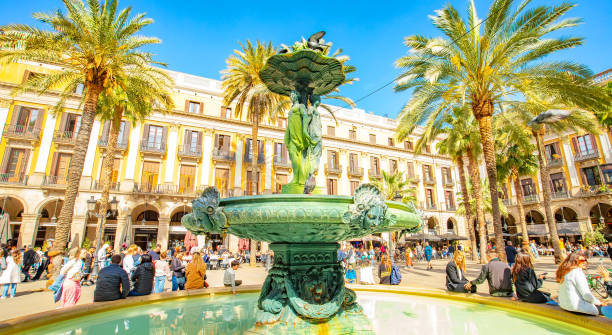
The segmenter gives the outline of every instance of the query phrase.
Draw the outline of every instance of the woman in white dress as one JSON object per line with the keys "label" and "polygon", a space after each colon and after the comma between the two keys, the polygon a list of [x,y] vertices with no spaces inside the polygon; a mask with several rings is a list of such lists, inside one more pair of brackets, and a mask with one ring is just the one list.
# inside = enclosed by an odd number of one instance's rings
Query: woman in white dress
{"label": "woman in white dress", "polygon": [[1,298],[6,299],[10,289],[10,298],[14,298],[15,296],[17,284],[20,282],[20,272],[21,254],[19,250],[14,250],[11,254],[11,256],[7,256],[5,260],[6,262],[6,268],[1,272],[0,279],[0,285],[2,288],[2,294]]}
{"label": "woman in white dress", "polygon": [[556,280],[561,284],[559,288],[559,306],[564,310],[592,315],[601,315],[601,306],[606,306],[608,303],[599,301],[590,291],[584,270],[586,270],[588,262],[585,256],[579,252],[574,252],[564,259],[556,271]]}

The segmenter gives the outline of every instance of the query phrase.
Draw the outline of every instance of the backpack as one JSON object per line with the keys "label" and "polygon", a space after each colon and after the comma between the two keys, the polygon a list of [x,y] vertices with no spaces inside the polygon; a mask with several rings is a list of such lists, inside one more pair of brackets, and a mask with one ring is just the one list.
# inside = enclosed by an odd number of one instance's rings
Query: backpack
{"label": "backpack", "polygon": [[402,276],[399,268],[397,265],[393,265],[392,268],[390,277],[390,281],[391,285],[399,285],[401,282]]}

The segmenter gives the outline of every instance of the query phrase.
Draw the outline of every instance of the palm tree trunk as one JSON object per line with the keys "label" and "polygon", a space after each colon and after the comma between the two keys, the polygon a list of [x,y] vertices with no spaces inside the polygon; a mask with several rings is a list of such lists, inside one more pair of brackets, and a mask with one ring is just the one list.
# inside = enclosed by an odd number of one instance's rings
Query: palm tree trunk
{"label": "palm tree trunk", "polygon": [[[251,169],[251,173],[252,191],[253,195],[258,195],[258,173],[257,175],[258,167],[257,161],[258,159],[258,149],[259,147],[257,141],[258,136],[259,116],[253,113],[252,132],[252,138],[251,147],[252,153]],[[257,250],[256,245],[256,241],[252,239],[250,241],[250,258],[249,263],[251,267],[256,266],[256,254]]]}
{"label": "palm tree trunk", "polygon": [[554,251],[554,255],[555,263],[558,264],[562,261],[562,255],[559,243],[559,239],[554,218],[550,204],[551,200],[550,181],[548,166],[544,156],[545,148],[544,150],[543,138],[545,131],[545,126],[541,125],[539,130],[533,132],[535,137],[538,150],[538,158],[540,166],[540,174],[542,186],[543,200],[543,205],[545,210],[546,218]]}
{"label": "palm tree trunk", "polygon": [[464,164],[463,155],[459,155],[456,160],[458,166],[460,183],[464,207],[465,208],[466,226],[467,227],[469,236],[472,256],[472,260],[477,260],[478,258],[477,243],[473,225],[473,215],[471,205],[471,198],[467,188],[467,183],[465,174],[465,170]]}
{"label": "palm tree trunk", "polygon": [[474,113],[479,125],[482,146],[489,183],[489,189],[491,201],[491,213],[493,220],[493,224],[495,236],[495,244],[499,259],[505,262],[506,256],[504,251],[505,245],[503,237],[501,218],[501,214],[499,204],[496,161],[494,144],[494,140],[492,128],[492,118],[493,106],[491,102],[487,100],[483,105],[479,113]]}
{"label": "palm tree trunk", "polygon": [[522,233],[521,233],[523,241],[529,243],[529,239],[527,231],[527,228],[523,203],[523,197],[522,186],[521,188],[518,172],[514,168],[511,174],[511,178],[513,179],[516,196],[517,202],[517,206],[519,221],[521,227]]}
{"label": "palm tree trunk", "polygon": [[476,203],[476,217],[478,222],[480,247],[480,263],[483,264],[488,263],[485,256],[487,251],[487,231],[483,203],[481,184],[481,178],[479,170],[472,153],[467,151],[468,161],[468,167],[472,184],[473,195]]}
{"label": "palm tree trunk", "polygon": [[[109,198],[111,183],[111,179],[114,163],[114,158],[117,146],[118,136],[120,129],[121,121],[123,110],[121,107],[117,107],[115,117],[111,122],[111,126],[109,131],[107,147],[106,148],[105,155],[102,162],[102,173],[100,182],[102,183],[102,192],[100,201],[99,214],[105,217],[109,207]],[[99,230],[104,230],[102,222],[106,220],[99,219],[96,229],[96,240],[94,246],[96,250],[100,247],[97,238]]]}
{"label": "palm tree trunk", "polygon": [[76,197],[78,196],[79,186],[83,170],[85,156],[87,151],[92,128],[95,117],[99,95],[102,90],[100,86],[90,84],[86,86],[86,95],[84,101],[81,123],[75,143],[74,150],[68,170],[68,180],[66,190],[64,196],[64,202],[57,222],[53,245],[51,250],[60,253],[51,260],[55,267],[54,276],[58,274],[65,249],[69,240],[73,216]]}

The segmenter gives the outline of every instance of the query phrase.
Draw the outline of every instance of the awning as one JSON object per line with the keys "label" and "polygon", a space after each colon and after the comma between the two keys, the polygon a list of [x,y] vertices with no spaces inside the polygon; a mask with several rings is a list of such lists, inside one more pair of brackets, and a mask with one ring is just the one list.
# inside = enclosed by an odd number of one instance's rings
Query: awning
{"label": "awning", "polygon": [[452,241],[461,240],[468,240],[468,238],[463,236],[461,236],[451,233],[447,233],[439,236],[442,240]]}
{"label": "awning", "polygon": [[408,241],[424,241],[422,240],[431,241],[441,241],[442,239],[441,237],[436,235],[419,233],[420,234],[416,234],[405,236],[404,235],[404,239]]}

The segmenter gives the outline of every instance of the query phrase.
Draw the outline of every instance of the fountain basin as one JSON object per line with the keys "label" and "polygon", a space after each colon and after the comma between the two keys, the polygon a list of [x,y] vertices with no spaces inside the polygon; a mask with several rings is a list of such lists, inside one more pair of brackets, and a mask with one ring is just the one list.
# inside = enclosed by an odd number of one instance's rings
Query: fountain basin
{"label": "fountain basin", "polygon": [[[358,302],[363,308],[363,313],[370,321],[376,334],[489,334],[592,334],[607,333],[612,325],[609,319],[601,317],[589,317],[568,313],[554,307],[515,302],[506,299],[446,292],[439,290],[385,286],[358,286],[351,286],[358,294]],[[50,334],[67,333],[72,330],[80,334],[147,334],[151,333],[180,334],[247,334],[257,328],[253,326],[256,316],[257,290],[253,287],[241,289],[235,297],[227,289],[219,288],[137,297],[114,302],[77,306],[59,311],[55,310],[10,320],[0,323],[0,334]],[[310,333],[324,332],[328,334],[340,334],[328,324],[313,324]],[[292,326],[286,325],[286,332],[291,334]]]}

